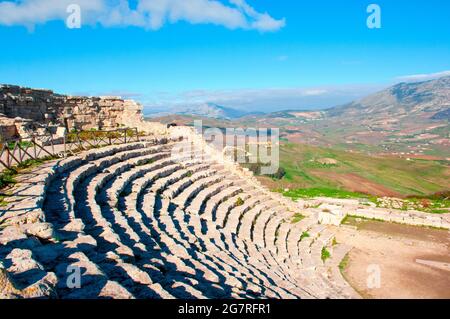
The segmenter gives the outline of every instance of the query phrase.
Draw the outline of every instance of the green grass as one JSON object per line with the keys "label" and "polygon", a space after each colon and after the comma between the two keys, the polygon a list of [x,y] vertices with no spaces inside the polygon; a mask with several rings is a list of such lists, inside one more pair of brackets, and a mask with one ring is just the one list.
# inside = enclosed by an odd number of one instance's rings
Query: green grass
{"label": "green grass", "polygon": [[305,218],[302,214],[298,213],[296,213],[293,217],[291,221],[291,224],[294,224],[300,222],[301,220]]}
{"label": "green grass", "polygon": [[344,272],[347,267],[349,263],[350,257],[349,259],[349,254],[346,254],[339,264],[339,268],[342,274]]}
{"label": "green grass", "polygon": [[307,232],[305,231],[301,234],[300,239],[301,242],[304,238],[306,238],[310,237],[310,234]]}
{"label": "green grass", "polygon": [[46,157],[45,157],[37,159],[30,159],[26,160],[21,163],[17,165],[17,169],[21,171],[39,166],[45,162],[49,160],[51,160],[56,158],[58,157],[48,156]]}
{"label": "green grass", "polygon": [[413,197],[402,199],[402,203],[400,207],[395,206],[392,201],[386,200],[377,199],[375,202],[378,207],[398,209],[405,211],[408,210],[416,210],[425,212],[429,213],[438,214],[449,213],[450,205],[450,200],[447,195],[447,197],[439,198],[434,195],[428,197],[423,197],[417,198]]}
{"label": "green grass", "polygon": [[360,217],[360,216],[347,215],[346,217],[341,224],[356,226],[359,230],[359,226],[361,222],[370,222],[385,223],[401,225],[405,225],[409,227],[414,227],[430,229],[448,231],[448,229],[439,227],[420,225],[411,225],[403,223],[390,221],[386,221],[381,219],[373,218]]}
{"label": "green grass", "polygon": [[6,196],[4,195],[0,195],[0,207],[4,207],[7,206],[8,203],[5,201]]}
{"label": "green grass", "polygon": [[321,187],[322,188],[317,188],[295,189],[287,191],[283,191],[283,195],[291,198],[295,200],[301,198],[327,197],[340,198],[346,199],[357,198],[368,198],[368,194],[365,194],[337,189]]}
{"label": "green grass", "polygon": [[2,189],[6,187],[16,183],[15,176],[17,175],[17,171],[12,169],[5,169],[4,171],[0,173],[0,189]]}
{"label": "green grass", "polygon": [[0,174],[0,189],[10,186],[16,183],[16,176],[20,173],[28,170],[38,166],[49,160],[57,158],[58,157],[54,157],[49,156],[39,159],[29,159],[24,161],[18,165],[11,168],[3,170]]}
{"label": "green grass", "polygon": [[324,262],[331,257],[331,255],[329,251],[328,251],[326,247],[323,247],[321,253],[321,258],[323,262]]}
{"label": "green grass", "polygon": [[[19,147],[24,148],[22,149],[27,149],[27,148],[32,146],[33,144],[32,142],[26,141],[21,141],[17,143]],[[16,147],[16,142],[10,142],[8,143],[8,147],[11,151],[12,150]]]}
{"label": "green grass", "polygon": [[151,164],[155,162],[154,159],[150,159],[146,160],[143,164],[143,165],[147,164]]}
{"label": "green grass", "polygon": [[341,223],[341,224],[346,225],[350,225],[358,227],[359,222],[362,221],[372,221],[376,222],[389,223],[389,222],[379,219],[375,218],[368,218],[357,216],[351,215],[347,215],[343,220]]}
{"label": "green grass", "polygon": [[332,246],[336,246],[338,243],[335,237],[334,237],[332,241]]}

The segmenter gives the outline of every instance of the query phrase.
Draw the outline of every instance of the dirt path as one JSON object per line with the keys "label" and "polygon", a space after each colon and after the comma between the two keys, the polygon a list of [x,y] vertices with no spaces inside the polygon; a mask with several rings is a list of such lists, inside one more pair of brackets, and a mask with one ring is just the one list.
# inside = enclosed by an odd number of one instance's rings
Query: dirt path
{"label": "dirt path", "polygon": [[[337,241],[352,245],[354,249],[349,253],[349,260],[344,275],[351,285],[366,298],[450,298],[450,271],[437,268],[417,263],[417,259],[450,263],[450,232],[447,231],[372,221],[352,222],[357,226],[358,230],[341,227],[337,230]],[[380,288],[368,288],[368,283],[377,270],[380,269]]]}

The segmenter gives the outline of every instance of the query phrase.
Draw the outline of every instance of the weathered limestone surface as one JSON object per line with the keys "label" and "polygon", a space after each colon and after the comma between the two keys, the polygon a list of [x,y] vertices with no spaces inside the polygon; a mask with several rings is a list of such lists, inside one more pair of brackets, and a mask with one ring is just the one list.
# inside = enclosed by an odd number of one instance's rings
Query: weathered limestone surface
{"label": "weathered limestone surface", "polygon": [[165,127],[158,123],[143,122],[142,105],[132,100],[125,100],[119,97],[95,97],[69,96],[57,94],[50,90],[32,89],[9,85],[0,85],[0,129],[6,138],[21,134],[26,128],[31,129],[38,124],[52,124],[69,129],[88,130],[93,128],[98,129],[111,129],[121,127],[137,127],[141,130],[162,131]]}
{"label": "weathered limestone surface", "polygon": [[335,205],[326,204],[322,204],[319,208],[319,222],[322,224],[339,226],[345,217],[346,215],[342,207]]}
{"label": "weathered limestone surface", "polygon": [[0,112],[0,132],[1,136],[10,137],[17,135],[17,130],[15,122],[15,120],[6,116],[3,116]]}

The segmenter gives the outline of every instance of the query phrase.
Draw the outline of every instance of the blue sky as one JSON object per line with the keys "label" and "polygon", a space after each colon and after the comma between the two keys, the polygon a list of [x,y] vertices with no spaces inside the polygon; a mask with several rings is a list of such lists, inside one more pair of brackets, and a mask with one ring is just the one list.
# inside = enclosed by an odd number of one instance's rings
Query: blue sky
{"label": "blue sky", "polygon": [[[139,100],[150,110],[162,110],[174,105],[213,102],[241,109],[266,111],[293,108],[306,109],[332,106],[349,101],[399,81],[432,78],[450,71],[450,0],[370,0],[323,0],[311,1],[289,0],[222,0],[133,0],[95,0],[44,0],[24,0],[20,1],[0,1],[0,37],[3,43],[0,53],[0,82],[33,87],[49,88],[61,93],[91,95],[121,95]],[[80,4],[83,23],[81,29],[68,29],[64,23],[68,14],[65,9],[71,2]],[[368,15],[366,8],[371,3],[377,3],[381,9],[382,29],[368,29],[366,23]]]}

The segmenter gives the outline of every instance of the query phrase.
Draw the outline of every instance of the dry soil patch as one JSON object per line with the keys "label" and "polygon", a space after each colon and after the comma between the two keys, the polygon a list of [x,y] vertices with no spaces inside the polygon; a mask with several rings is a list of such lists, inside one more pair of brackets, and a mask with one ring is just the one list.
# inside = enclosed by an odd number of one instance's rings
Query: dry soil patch
{"label": "dry soil patch", "polygon": [[[349,244],[354,247],[350,253],[348,263],[343,275],[354,288],[367,298],[450,298],[450,272],[417,263],[415,259],[420,259],[444,262],[450,262],[450,235],[448,231],[373,221],[363,221],[353,223],[359,228],[356,230],[340,227],[337,233],[337,241]],[[373,274],[374,266],[380,268],[380,288],[369,288],[367,283],[369,275]]]}

